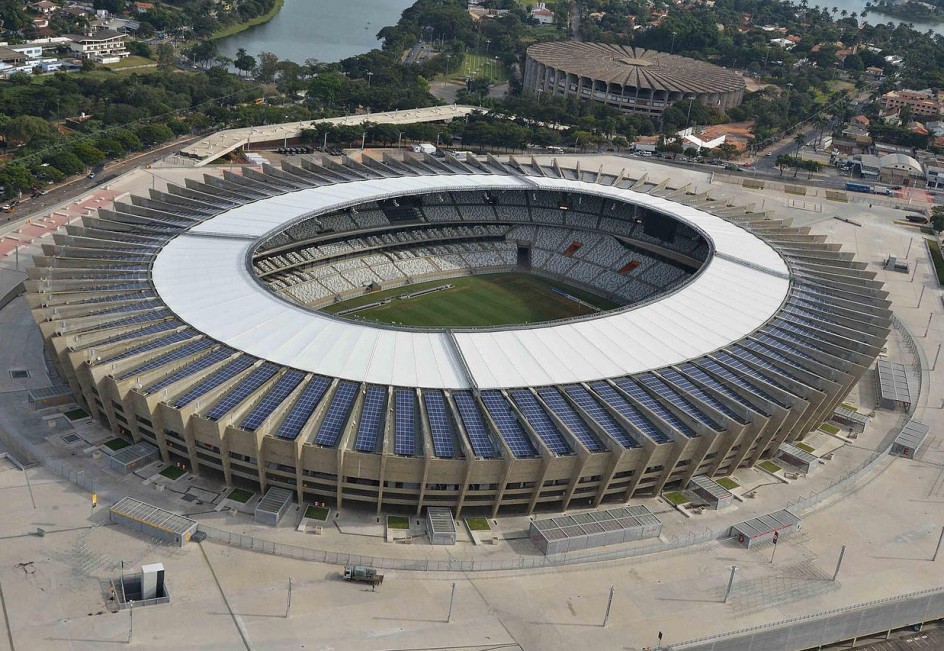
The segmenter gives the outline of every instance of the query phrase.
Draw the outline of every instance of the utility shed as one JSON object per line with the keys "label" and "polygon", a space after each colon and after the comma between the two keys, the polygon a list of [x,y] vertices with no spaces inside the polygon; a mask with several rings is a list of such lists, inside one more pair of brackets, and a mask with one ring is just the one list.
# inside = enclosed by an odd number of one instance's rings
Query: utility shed
{"label": "utility shed", "polygon": [[661,534],[662,524],[644,504],[579,514],[571,516],[563,516],[532,522],[530,528],[530,539],[546,556],[584,549],[656,537]]}
{"label": "utility shed", "polygon": [[188,518],[132,498],[126,497],[110,508],[110,518],[112,522],[128,526],[146,535],[156,537],[165,542],[176,544],[181,547],[190,540],[197,527],[197,522]]}
{"label": "utility shed", "polygon": [[692,491],[706,502],[709,508],[717,510],[729,507],[733,501],[733,494],[712,479],[705,475],[699,475],[692,478],[689,483],[687,490]]}
{"label": "utility shed", "polygon": [[849,427],[854,431],[862,433],[870,421],[870,417],[857,411],[840,405],[833,413],[832,420],[837,423]]}
{"label": "utility shed", "polygon": [[736,538],[740,544],[749,549],[754,545],[772,541],[775,532],[779,532],[781,537],[799,529],[800,519],[788,510],[782,510],[776,512],[760,516],[731,527],[730,536]]}
{"label": "utility shed", "polygon": [[915,454],[925,439],[929,431],[929,426],[911,419],[906,425],[894,441],[890,449],[890,454],[910,459],[913,459]]}
{"label": "utility shed", "polygon": [[427,531],[431,545],[456,545],[456,527],[451,510],[443,507],[431,507],[427,509]]}
{"label": "utility shed", "polygon": [[127,475],[142,467],[160,459],[160,453],[158,448],[149,443],[143,441],[120,450],[110,457],[110,466],[113,471]]}
{"label": "utility shed", "polygon": [[260,524],[265,524],[271,526],[277,526],[280,520],[285,514],[292,503],[293,497],[293,493],[286,489],[275,487],[271,487],[259,502],[254,512],[254,522]]}
{"label": "utility shed", "polygon": [[792,466],[807,474],[820,463],[819,458],[789,443],[783,443],[778,447],[777,457]]}
{"label": "utility shed", "polygon": [[912,401],[907,373],[904,365],[898,362],[893,362],[886,359],[880,359],[877,363],[877,368],[880,390],[880,405],[884,408],[909,410]]}

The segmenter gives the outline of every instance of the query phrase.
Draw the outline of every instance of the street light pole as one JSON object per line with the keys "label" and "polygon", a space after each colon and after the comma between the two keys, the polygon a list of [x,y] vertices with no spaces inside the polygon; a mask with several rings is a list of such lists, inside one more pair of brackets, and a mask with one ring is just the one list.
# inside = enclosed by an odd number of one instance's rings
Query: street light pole
{"label": "street light pole", "polygon": [[832,581],[835,581],[838,575],[842,562],[846,546],[842,544],[841,548],[835,571],[833,576]]}
{"label": "street light pole", "polygon": [[454,581],[452,584],[450,601],[448,614],[447,617],[447,623],[451,623],[454,601],[456,587],[456,583]]}
{"label": "street light pole", "polygon": [[735,575],[737,569],[737,565],[731,565],[731,572],[728,585],[723,599],[723,603],[727,603],[727,601],[731,592]]}
{"label": "street light pole", "polygon": [[292,591],[293,581],[293,577],[289,577],[288,583],[287,604],[285,618],[289,617],[291,606]]}
{"label": "street light pole", "polygon": [[611,585],[609,591],[608,601],[606,607],[605,614],[602,626],[605,628],[607,625],[610,614],[615,590],[615,586]]}
{"label": "street light pole", "polygon": [[371,79],[374,73],[370,71],[368,71],[367,70],[366,75],[368,79],[368,88],[370,87],[371,83]]}

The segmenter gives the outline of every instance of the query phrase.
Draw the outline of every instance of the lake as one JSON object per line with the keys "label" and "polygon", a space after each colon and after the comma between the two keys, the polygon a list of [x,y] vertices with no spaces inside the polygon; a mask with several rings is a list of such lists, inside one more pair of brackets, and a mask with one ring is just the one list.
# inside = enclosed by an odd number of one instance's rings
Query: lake
{"label": "lake", "polygon": [[359,54],[365,53],[382,45],[375,36],[383,27],[396,24],[404,10],[414,4],[415,0],[285,0],[283,7],[271,21],[222,40],[218,43],[221,54],[233,58],[239,48],[245,48],[248,54],[256,56],[261,52],[272,52],[281,59],[288,59],[300,64],[310,58],[325,62],[335,62]]}
{"label": "lake", "polygon": [[[907,24],[910,22],[916,30],[923,33],[930,29],[936,33],[944,34],[944,23],[931,23],[927,22],[903,20],[896,17],[876,12],[869,12],[864,20],[864,22],[871,24],[881,24],[890,22],[896,25],[903,22]],[[866,0],[831,0],[828,4],[816,2],[816,0],[809,0],[809,6],[825,6],[829,8],[831,14],[831,8],[835,7],[841,12],[844,8],[848,13],[856,12],[860,14],[865,8]],[[834,17],[839,18],[840,14],[836,13]],[[863,22],[862,18],[859,18],[860,23]]]}

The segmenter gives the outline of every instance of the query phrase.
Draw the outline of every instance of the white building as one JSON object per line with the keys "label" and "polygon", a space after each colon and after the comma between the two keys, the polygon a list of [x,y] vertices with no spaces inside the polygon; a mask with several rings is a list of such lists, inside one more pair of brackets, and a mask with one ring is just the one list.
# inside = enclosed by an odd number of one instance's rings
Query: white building
{"label": "white building", "polygon": [[110,30],[102,30],[90,35],[69,35],[70,41],[70,49],[84,59],[91,59],[102,64],[114,63],[130,55],[125,46],[126,35]]}
{"label": "white building", "polygon": [[555,17],[555,13],[546,7],[545,3],[541,2],[534,7],[530,13],[530,16],[540,24],[553,24]]}

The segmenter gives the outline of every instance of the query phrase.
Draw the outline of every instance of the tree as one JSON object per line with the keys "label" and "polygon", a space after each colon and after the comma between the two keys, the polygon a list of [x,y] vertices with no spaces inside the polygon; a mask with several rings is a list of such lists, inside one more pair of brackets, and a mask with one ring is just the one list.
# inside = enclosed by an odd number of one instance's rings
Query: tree
{"label": "tree", "polygon": [[211,40],[204,40],[196,44],[189,50],[189,54],[195,63],[199,63],[204,67],[208,66],[209,62],[216,58],[220,52],[215,41]]}
{"label": "tree", "polygon": [[4,136],[8,142],[21,145],[40,140],[51,140],[58,137],[58,133],[53,125],[44,119],[27,115],[21,115],[10,120],[4,127]]}
{"label": "tree", "polygon": [[45,162],[51,166],[59,170],[63,175],[68,176],[79,174],[83,172],[85,167],[80,159],[75,155],[69,152],[61,152],[45,158]]}
{"label": "tree", "polygon": [[934,206],[932,210],[931,222],[933,230],[937,233],[944,231],[944,206]]}
{"label": "tree", "polygon": [[76,143],[71,149],[73,154],[86,165],[92,165],[100,163],[105,160],[105,154],[99,149],[87,143]]}
{"label": "tree", "polygon": [[256,62],[255,58],[248,54],[244,48],[239,48],[237,51],[237,55],[232,64],[242,73],[250,73],[256,66]]}
{"label": "tree", "polygon": [[158,58],[157,67],[158,71],[165,71],[174,70],[176,63],[176,58],[173,46],[167,43],[161,43],[157,49],[157,54]]}

